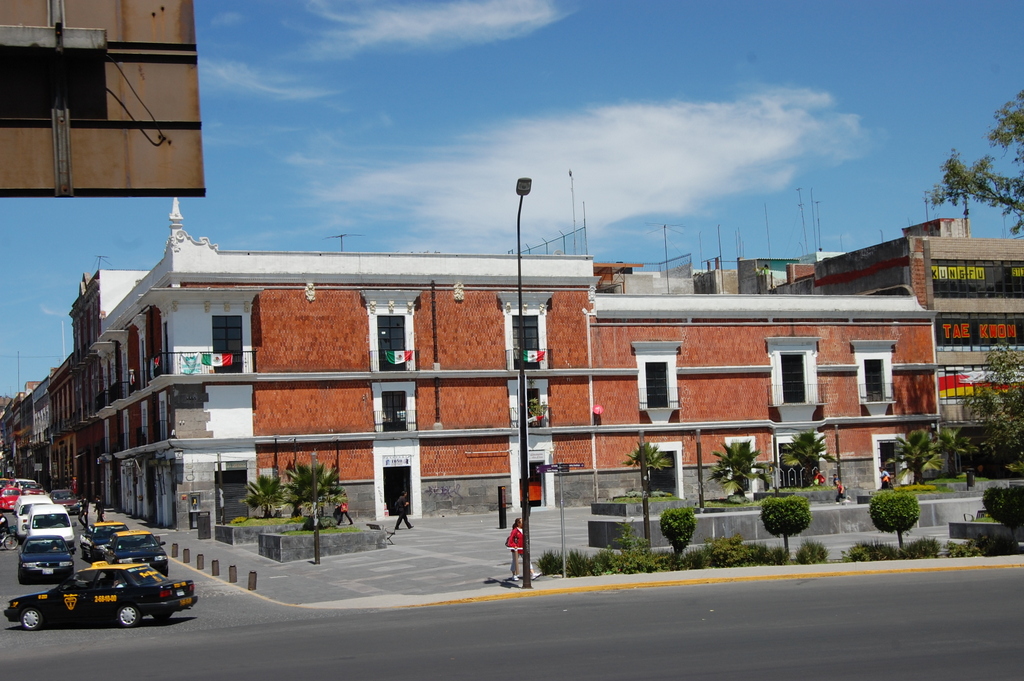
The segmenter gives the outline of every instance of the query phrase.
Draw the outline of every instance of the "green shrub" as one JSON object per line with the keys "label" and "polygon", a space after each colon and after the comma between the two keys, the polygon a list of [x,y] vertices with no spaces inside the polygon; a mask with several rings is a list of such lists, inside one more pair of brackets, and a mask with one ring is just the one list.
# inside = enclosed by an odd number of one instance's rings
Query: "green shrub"
{"label": "green shrub", "polygon": [[561,553],[550,550],[543,553],[536,561],[536,566],[544,575],[550,575],[561,574],[562,570],[562,562]]}
{"label": "green shrub", "polygon": [[711,547],[707,545],[694,547],[678,555],[674,560],[677,570],[689,570],[706,569],[711,567]]}
{"label": "green shrub", "polygon": [[566,560],[566,573],[567,577],[582,577],[594,575],[594,557],[585,552],[574,549],[568,553]]}
{"label": "green shrub", "polygon": [[922,559],[937,558],[940,551],[940,546],[937,540],[933,538],[922,538],[909,543],[900,551],[902,559]]}
{"label": "green shrub", "polygon": [[[337,524],[333,517],[325,516],[319,517],[319,526],[321,530],[336,528]],[[312,517],[305,517],[302,521],[302,529],[305,531],[312,531],[314,530]]]}
{"label": "green shrub", "polygon": [[[1013,487],[1009,488],[992,488],[986,489],[983,495],[983,503],[990,516],[995,520],[1008,528],[1015,533],[1016,529],[1024,525],[1024,487]],[[1019,544],[1014,540],[1012,544],[1014,549],[1011,553],[1019,553]]]}
{"label": "green shrub", "polygon": [[245,516],[239,516],[232,519],[229,524],[234,525],[239,525],[243,523],[249,519]]}
{"label": "green shrub", "polygon": [[782,565],[786,565],[790,563],[790,555],[788,549],[783,546],[770,546],[762,544],[752,544],[748,546],[750,564],[756,565],[770,565],[775,566]]}
{"label": "green shrub", "polygon": [[789,543],[789,536],[799,534],[809,527],[813,519],[810,509],[809,499],[801,496],[788,496],[786,497],[768,497],[762,500],[761,507],[761,521],[767,531],[774,536],[782,536],[784,540],[784,546],[788,553]]}
{"label": "green shrub", "polygon": [[881,532],[893,532],[897,534],[899,546],[903,548],[903,533],[913,528],[920,516],[920,507],[916,497],[912,494],[901,490],[895,491],[884,491],[872,496],[869,506],[869,514],[875,527]]}
{"label": "green shrub", "polygon": [[709,539],[705,542],[710,551],[710,567],[718,568],[747,566],[752,564],[749,547],[743,543],[743,537],[736,533],[733,537]]}
{"label": "green shrub", "polygon": [[693,508],[674,508],[665,510],[660,516],[660,528],[663,535],[670,543],[675,553],[680,553],[686,549],[691,540],[697,525]]}
{"label": "green shrub", "polygon": [[843,553],[843,562],[861,562],[874,561],[897,560],[901,558],[899,548],[891,545],[877,542],[859,542]]}
{"label": "green shrub", "polygon": [[802,565],[818,564],[828,562],[829,556],[829,552],[826,546],[820,542],[813,540],[808,540],[803,542],[797,551],[795,557],[795,562]]}
{"label": "green shrub", "polygon": [[649,573],[657,571],[657,560],[651,552],[649,541],[636,535],[631,525],[627,523],[621,523],[619,541],[620,548],[613,564],[613,572],[619,574],[626,574]]}
{"label": "green shrub", "polygon": [[984,556],[990,557],[1015,554],[1019,552],[1019,546],[1018,542],[1007,537],[993,537],[986,535],[982,535],[976,542],[977,546],[982,552]]}
{"label": "green shrub", "polygon": [[925,484],[911,484],[899,486],[899,490],[916,494],[925,493],[935,493],[938,489],[937,485]]}
{"label": "green shrub", "polygon": [[593,570],[593,574],[598,575],[615,574],[615,563],[617,556],[616,552],[612,549],[605,548],[599,551],[594,557]]}
{"label": "green shrub", "polygon": [[981,549],[977,546],[973,540],[968,540],[962,543],[948,541],[946,545],[946,550],[948,557],[952,558],[971,557],[979,557],[984,555]]}

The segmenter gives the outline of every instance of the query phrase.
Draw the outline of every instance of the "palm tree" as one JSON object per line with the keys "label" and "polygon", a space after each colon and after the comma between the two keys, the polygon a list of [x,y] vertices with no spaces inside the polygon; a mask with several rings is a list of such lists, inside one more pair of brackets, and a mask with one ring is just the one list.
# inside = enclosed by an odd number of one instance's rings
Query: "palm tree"
{"label": "palm tree", "polygon": [[645,441],[642,445],[638,444],[629,454],[626,461],[623,461],[621,465],[625,466],[636,467],[640,467],[640,454],[642,449],[646,462],[646,466],[650,469],[657,470],[661,470],[672,465],[672,461],[670,457],[660,450],[656,444]]}
{"label": "palm tree", "polygon": [[798,434],[791,442],[781,457],[782,463],[788,466],[797,466],[802,468],[805,474],[805,480],[810,481],[814,475],[814,470],[820,466],[820,461],[823,460],[832,462],[836,461],[835,457],[827,453],[824,436],[813,430],[808,430]]}
{"label": "palm tree", "polygon": [[913,484],[920,484],[923,480],[923,471],[928,470],[940,470],[942,466],[942,457],[937,444],[927,430],[915,430],[908,434],[907,438],[897,438],[897,450],[895,456],[885,463],[896,463],[900,469],[897,476],[902,480],[908,472],[913,473]]}
{"label": "palm tree", "polygon": [[260,475],[256,481],[247,483],[246,488],[248,495],[243,499],[243,503],[252,508],[262,510],[262,518],[270,518],[277,508],[285,502],[285,495],[280,479],[274,476]]}
{"label": "palm tree", "polygon": [[961,434],[960,428],[942,428],[938,434],[938,448],[947,458],[947,467],[956,474],[960,473],[963,456],[969,456],[976,452],[977,448],[970,439]]}
{"label": "palm tree", "polygon": [[766,486],[771,483],[766,469],[767,463],[757,463],[757,459],[761,452],[753,449],[749,441],[745,440],[725,445],[722,453],[714,452],[715,456],[719,457],[719,462],[712,467],[710,479],[716,481],[729,495],[742,492],[745,486],[744,481],[758,479],[763,481]]}
{"label": "palm tree", "polygon": [[[285,488],[285,502],[291,505],[295,516],[302,515],[303,511],[312,509],[312,492],[313,472],[310,465],[298,464],[289,473],[289,481]],[[340,483],[337,470],[333,468],[327,468],[324,464],[318,463],[316,467],[317,493],[317,506],[330,505],[337,505],[344,491]]]}

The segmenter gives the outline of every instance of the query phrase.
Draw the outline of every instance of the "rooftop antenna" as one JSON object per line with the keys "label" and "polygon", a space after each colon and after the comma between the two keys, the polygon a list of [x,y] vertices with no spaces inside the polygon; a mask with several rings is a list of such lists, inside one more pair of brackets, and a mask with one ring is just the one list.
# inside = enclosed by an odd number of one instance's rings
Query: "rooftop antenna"
{"label": "rooftop antenna", "polygon": [[929,194],[926,190],[923,194],[923,198],[925,209],[926,218],[926,222],[930,221],[929,212],[929,205],[928,194]]}
{"label": "rooftop antenna", "polygon": [[109,257],[104,255],[96,255],[96,265],[95,270],[99,270],[104,261],[107,261],[109,265]]}
{"label": "rooftop antenna", "polygon": [[768,215],[767,206],[764,202],[764,206],[766,229],[767,242],[768,252],[768,259],[771,260],[770,234],[770,229]]}
{"label": "rooftop antenna", "polygon": [[573,173],[569,168],[568,173],[570,181],[570,186],[572,205],[573,233],[574,245],[573,254],[576,255],[578,254],[576,246],[576,227],[575,208],[574,185]]}
{"label": "rooftop antenna", "polygon": [[589,248],[587,236],[586,224],[585,201],[582,202],[583,216],[583,241],[584,253],[589,255]]}
{"label": "rooftop antenna", "polygon": [[802,201],[802,188],[797,188],[798,195],[799,201],[798,206],[800,210],[803,233],[803,247],[805,251],[808,247],[804,209],[804,205]]}
{"label": "rooftop antenna", "polygon": [[821,236],[820,215],[820,205],[821,201],[815,201],[814,203],[815,207],[817,226],[818,241],[819,249],[823,248],[823,240]]}
{"label": "rooftop antenna", "polygon": [[[663,231],[664,250],[665,256],[665,274],[667,293],[670,293],[669,285],[668,266],[669,259],[667,245],[667,233],[670,227],[686,227],[683,225],[671,225],[663,224],[658,227]],[[646,223],[649,225],[654,225],[657,223]],[[657,230],[652,230],[650,233]]]}
{"label": "rooftop antenna", "polygon": [[721,235],[720,224],[718,224],[717,227],[718,241],[719,249],[718,266],[721,267],[724,265],[723,260],[723,251],[721,241]]}
{"label": "rooftop antenna", "polygon": [[325,239],[335,238],[339,239],[339,244],[340,252],[344,252],[343,243],[343,239],[348,236],[355,237],[359,237],[364,236],[359,234],[349,234],[345,234],[333,235],[325,238]]}

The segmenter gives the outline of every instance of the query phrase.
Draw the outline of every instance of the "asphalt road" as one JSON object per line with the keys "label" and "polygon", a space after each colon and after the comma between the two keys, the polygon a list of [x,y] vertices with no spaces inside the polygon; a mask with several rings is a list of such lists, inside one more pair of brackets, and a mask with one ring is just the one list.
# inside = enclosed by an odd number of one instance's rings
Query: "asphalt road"
{"label": "asphalt road", "polygon": [[[194,610],[163,625],[148,621],[133,631],[98,625],[24,632],[12,625],[0,629],[0,656],[5,672],[44,672],[47,677],[102,670],[122,676],[177,680],[192,673],[224,681],[260,678],[328,678],[549,679],[786,679],[1019,679],[1022,653],[1019,637],[1023,620],[1019,569],[998,569],[919,574],[881,575],[658,588],[534,597],[506,601],[392,610],[338,612],[279,605],[202,575],[197,580],[201,601]],[[0,551],[0,589],[5,597],[28,592],[14,579],[14,553]],[[98,666],[86,667],[85,657]]]}

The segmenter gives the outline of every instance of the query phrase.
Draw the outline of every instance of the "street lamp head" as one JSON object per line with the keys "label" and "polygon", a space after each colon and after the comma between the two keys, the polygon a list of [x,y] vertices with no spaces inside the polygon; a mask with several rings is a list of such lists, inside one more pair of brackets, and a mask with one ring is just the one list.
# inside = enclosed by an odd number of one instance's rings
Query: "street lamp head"
{"label": "street lamp head", "polygon": [[517,195],[522,196],[528,195],[530,193],[532,186],[532,178],[520,178],[517,180],[516,191]]}

